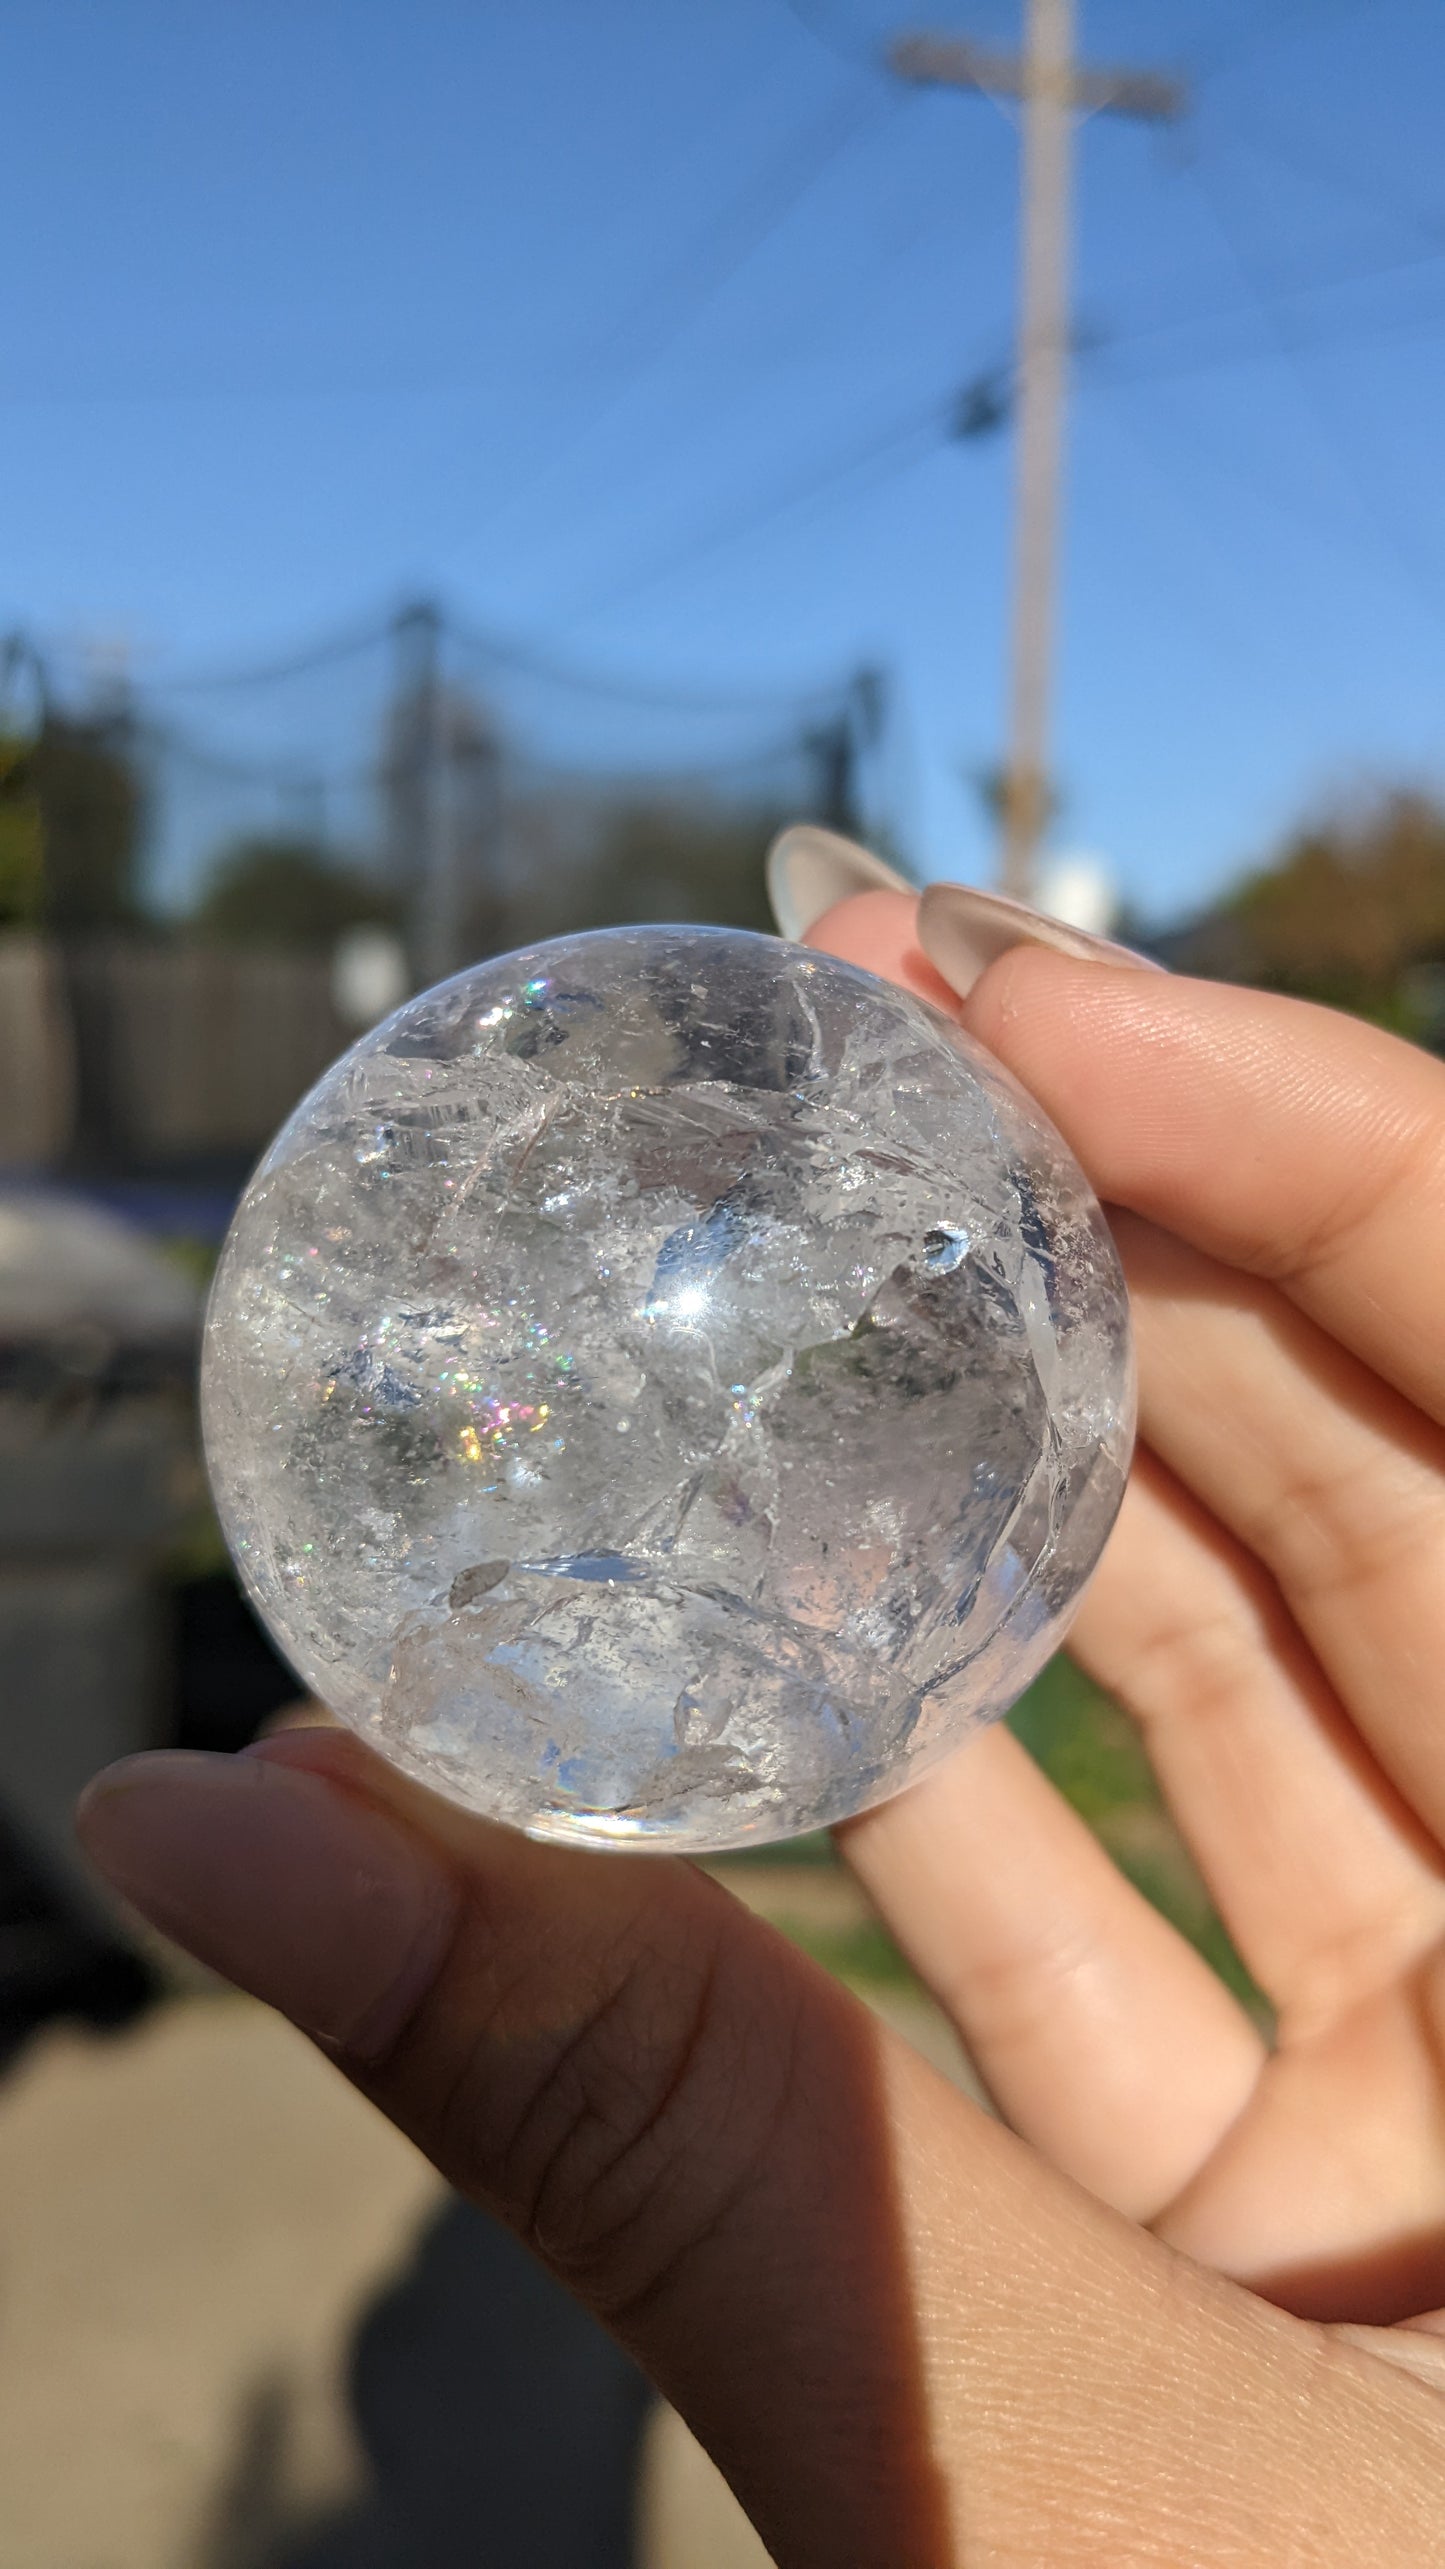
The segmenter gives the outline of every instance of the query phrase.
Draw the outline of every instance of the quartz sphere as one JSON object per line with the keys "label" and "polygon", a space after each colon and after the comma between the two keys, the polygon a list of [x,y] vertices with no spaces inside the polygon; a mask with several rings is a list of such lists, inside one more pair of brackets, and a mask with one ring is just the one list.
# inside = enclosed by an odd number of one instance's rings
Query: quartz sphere
{"label": "quartz sphere", "polygon": [[1112,1239],[1082,1173],[1042,1113],[991,1058],[930,1006],[846,963],[763,936],[690,926],[582,933],[487,962],[412,1000],[347,1053],[294,1112],[249,1185],[223,1252],[208,1316],[202,1397],[209,1465],[225,1531],[251,1597],[301,1678],[379,1751],[442,1793],[544,1839],[702,1851],[784,1837],[837,1821],[897,1791],[1016,1697],[1057,1644],[1115,1515],[1131,1448],[1133,1395],[1126,1297]]}

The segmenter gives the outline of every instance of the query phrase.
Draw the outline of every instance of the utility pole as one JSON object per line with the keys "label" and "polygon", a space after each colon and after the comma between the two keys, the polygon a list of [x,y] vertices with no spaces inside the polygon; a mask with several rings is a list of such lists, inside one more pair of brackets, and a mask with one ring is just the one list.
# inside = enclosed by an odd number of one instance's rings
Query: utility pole
{"label": "utility pole", "polygon": [[1147,71],[1078,68],[1074,59],[1075,0],[1027,0],[1023,55],[1004,55],[965,41],[914,34],[895,41],[888,58],[895,74],[914,83],[958,87],[1021,100],[1023,112],[1021,251],[1016,366],[1017,414],[1008,744],[1003,776],[1001,888],[1019,900],[1031,898],[1037,853],[1049,809],[1048,743],[1069,326],[1069,251],[1073,122],[1077,113],[1106,111],[1154,121],[1175,120],[1185,109],[1181,85]]}
{"label": "utility pole", "polygon": [[400,611],[393,626],[395,676],[387,769],[390,873],[404,900],[409,963],[418,987],[439,980],[455,968],[455,892],[446,790],[440,662],[441,617],[435,604],[421,600]]}

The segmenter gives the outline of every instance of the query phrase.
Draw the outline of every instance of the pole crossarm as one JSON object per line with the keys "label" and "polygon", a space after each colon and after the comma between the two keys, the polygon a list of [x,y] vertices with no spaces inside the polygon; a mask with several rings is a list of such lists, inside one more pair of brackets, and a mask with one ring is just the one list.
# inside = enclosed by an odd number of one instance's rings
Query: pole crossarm
{"label": "pole crossarm", "polygon": [[[889,50],[889,66],[898,77],[920,85],[941,85],[974,89],[990,94],[1024,98],[1030,93],[1030,72],[1025,57],[997,52],[965,40],[910,33],[894,41]],[[1184,114],[1187,101],[1184,85],[1162,74],[1102,67],[1074,69],[1067,79],[1067,103],[1078,110],[1113,112],[1148,121],[1175,121]]]}

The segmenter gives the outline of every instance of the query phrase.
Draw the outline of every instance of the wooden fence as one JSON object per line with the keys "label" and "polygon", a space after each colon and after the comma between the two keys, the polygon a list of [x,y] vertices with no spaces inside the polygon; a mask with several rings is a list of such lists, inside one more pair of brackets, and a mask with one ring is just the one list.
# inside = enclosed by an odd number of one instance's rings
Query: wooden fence
{"label": "wooden fence", "polygon": [[291,1107],[351,1037],[334,1006],[328,959],[118,939],[61,949],[33,936],[0,934],[0,1168],[41,1170],[78,1163],[103,1169],[148,1171],[244,1160],[262,1147]]}

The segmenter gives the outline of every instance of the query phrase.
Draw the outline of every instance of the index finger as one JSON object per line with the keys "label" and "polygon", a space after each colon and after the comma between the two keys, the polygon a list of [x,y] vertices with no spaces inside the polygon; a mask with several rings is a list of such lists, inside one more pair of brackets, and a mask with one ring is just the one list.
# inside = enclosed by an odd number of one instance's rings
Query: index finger
{"label": "index finger", "polygon": [[1273,1281],[1328,1331],[1435,1418],[1445,1418],[1445,1341],[1438,1280],[1445,1253],[1445,1066],[1382,1030],[1297,999],[1072,960],[1021,946],[995,961],[964,1001],[963,1024],[1015,1073],[1068,1140],[1104,1201],[1126,1207],[1231,1265]]}

